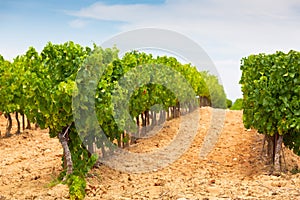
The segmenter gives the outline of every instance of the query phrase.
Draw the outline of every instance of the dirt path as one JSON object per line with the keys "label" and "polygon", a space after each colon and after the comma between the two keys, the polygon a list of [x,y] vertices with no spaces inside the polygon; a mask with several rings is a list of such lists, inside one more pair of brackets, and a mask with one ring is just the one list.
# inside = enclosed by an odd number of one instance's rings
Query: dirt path
{"label": "dirt path", "polygon": [[[211,121],[213,111],[220,115],[219,111],[208,108],[201,108],[199,125],[189,148],[174,162],[164,168],[145,173],[135,173],[121,172],[104,165],[97,169],[92,170],[88,178],[87,199],[200,199],[300,199],[300,174],[292,175],[288,173],[279,177],[268,175],[269,167],[264,165],[264,157],[261,157],[262,137],[253,130],[245,130],[242,123],[242,111],[227,111],[224,126],[220,122],[221,118],[215,118]],[[68,199],[67,187],[60,184],[49,188],[49,184],[61,169],[61,157],[62,151],[57,139],[50,139],[45,131],[36,130],[28,132],[18,136],[0,139],[0,200],[9,199]],[[152,152],[170,145],[179,134],[180,125],[184,118],[167,121],[159,133],[150,138],[139,140],[137,144],[127,149],[132,153],[143,153]],[[288,170],[300,165],[300,158],[292,154],[289,150],[285,150]],[[5,120],[0,118],[0,131],[4,130]],[[145,167],[143,162],[139,161],[134,168]],[[189,124],[182,128],[183,133],[189,130]],[[187,115],[187,122],[194,123]],[[218,137],[217,133],[219,129],[223,129]],[[187,145],[180,142],[176,145]],[[215,142],[216,137],[220,138]]]}

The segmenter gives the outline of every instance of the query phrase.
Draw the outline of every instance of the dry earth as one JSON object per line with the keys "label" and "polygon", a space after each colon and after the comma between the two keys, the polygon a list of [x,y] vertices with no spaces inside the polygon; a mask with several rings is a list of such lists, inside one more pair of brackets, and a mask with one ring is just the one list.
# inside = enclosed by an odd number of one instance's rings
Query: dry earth
{"label": "dry earth", "polygon": [[[263,137],[254,130],[245,130],[242,123],[242,111],[226,111],[225,123],[223,127],[220,119],[212,120],[211,115],[215,110],[208,108],[200,108],[200,115],[199,128],[193,141],[187,151],[177,160],[164,168],[145,173],[131,173],[121,172],[103,165],[98,169],[94,169],[88,174],[87,199],[91,200],[102,199],[108,200],[121,199],[178,199],[267,199],[300,199],[300,174],[291,174],[291,170],[300,167],[300,157],[295,156],[290,150],[284,148],[284,155],[286,162],[283,167],[289,171],[278,177],[269,175],[270,166],[266,165],[265,157],[262,153],[262,143]],[[68,188],[60,183],[53,186],[55,179],[61,170],[61,161],[62,149],[57,139],[50,139],[46,130],[32,130],[7,138],[0,138],[0,200],[23,199],[68,199]],[[188,116],[166,122],[160,132],[150,138],[138,140],[138,143],[126,149],[131,152],[142,153],[156,151],[161,148],[167,147],[176,136],[181,121]],[[6,121],[3,115],[0,119],[0,132],[4,135]],[[218,129],[222,129],[220,135],[216,134]],[[219,137],[215,145],[213,141]],[[188,131],[188,125],[184,130]]]}

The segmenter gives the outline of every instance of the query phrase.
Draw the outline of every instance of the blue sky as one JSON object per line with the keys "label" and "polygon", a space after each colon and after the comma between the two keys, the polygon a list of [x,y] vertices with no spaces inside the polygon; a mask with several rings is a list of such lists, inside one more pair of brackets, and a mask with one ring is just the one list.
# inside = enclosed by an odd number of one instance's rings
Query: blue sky
{"label": "blue sky", "polygon": [[93,42],[100,44],[116,34],[135,29],[148,27],[169,29],[185,35],[199,44],[213,60],[222,79],[228,97],[233,100],[242,96],[238,83],[241,74],[239,67],[241,58],[251,54],[263,52],[272,53],[278,50],[287,51],[291,49],[300,50],[300,2],[296,0],[202,0],[143,0],[139,1],[131,0],[127,1],[115,0],[49,0],[45,1],[39,0],[0,0],[0,54],[11,61],[15,56],[26,52],[29,46],[33,46],[40,51],[47,42],[60,43],[71,40],[82,45],[92,46]]}

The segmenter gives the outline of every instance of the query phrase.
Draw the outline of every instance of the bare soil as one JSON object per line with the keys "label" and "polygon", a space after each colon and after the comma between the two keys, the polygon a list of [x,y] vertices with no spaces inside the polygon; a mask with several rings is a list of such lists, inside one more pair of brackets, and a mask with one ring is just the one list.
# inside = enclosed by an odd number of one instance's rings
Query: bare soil
{"label": "bare soil", "polygon": [[[118,171],[102,164],[98,169],[93,169],[87,176],[87,200],[141,199],[225,199],[300,199],[300,174],[292,174],[291,171],[300,168],[300,157],[296,156],[289,149],[284,148],[285,163],[281,166],[287,171],[279,176],[270,175],[270,166],[266,164],[265,154],[262,150],[263,137],[254,130],[247,130],[243,127],[241,111],[226,111],[225,126],[220,121],[211,118],[212,113],[217,111],[210,108],[201,108],[197,133],[189,148],[174,162],[164,168],[142,173],[131,173]],[[19,135],[14,135],[8,138],[0,138],[0,200],[23,199],[69,199],[67,186],[60,184],[54,184],[56,178],[62,169],[61,164],[62,149],[57,138],[49,138],[47,130],[26,130]],[[145,153],[158,150],[169,145],[175,138],[184,117],[188,119],[188,115],[178,119],[167,121],[159,132],[150,138],[138,140],[137,144],[131,146],[126,150],[136,153]],[[0,121],[0,130],[3,136],[5,132],[6,120],[2,115]],[[189,131],[187,126],[183,131]],[[215,133],[222,129],[219,135]],[[189,123],[196,123],[191,119]],[[12,132],[16,131],[15,125]]]}

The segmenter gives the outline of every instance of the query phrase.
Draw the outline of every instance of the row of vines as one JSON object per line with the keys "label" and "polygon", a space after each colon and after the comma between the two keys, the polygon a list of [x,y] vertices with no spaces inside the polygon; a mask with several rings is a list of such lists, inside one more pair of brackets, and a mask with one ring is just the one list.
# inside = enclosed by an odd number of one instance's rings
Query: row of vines
{"label": "row of vines", "polygon": [[[207,72],[198,72],[196,68],[190,64],[181,64],[175,58],[163,56],[155,58],[150,54],[134,51],[125,54],[122,58],[118,58],[118,51],[116,47],[104,49],[95,45],[91,48],[81,46],[72,42],[61,44],[48,43],[39,54],[32,46],[24,55],[17,56],[12,62],[7,61],[0,55],[0,110],[12,124],[10,114],[19,113],[23,116],[23,125],[26,117],[29,125],[33,123],[37,124],[40,128],[49,130],[50,137],[58,137],[64,151],[63,162],[64,169],[59,178],[68,185],[71,199],[83,199],[85,195],[85,176],[97,161],[99,155],[105,156],[106,149],[114,148],[111,144],[123,146],[131,142],[142,134],[146,127],[150,129],[166,120],[194,110],[199,104],[222,108],[226,108],[226,95],[216,76],[211,75]],[[91,112],[97,116],[97,122],[93,121],[86,110],[95,110]],[[102,148],[101,154],[93,154],[95,147]],[[104,134],[89,134],[96,131],[99,126]],[[176,86],[175,92],[168,85],[169,81]],[[190,90],[182,86],[184,81],[188,83]],[[80,118],[74,115],[74,107],[76,107]],[[8,127],[5,134],[9,137],[11,127]],[[114,143],[105,144],[103,137]]]}
{"label": "row of vines", "polygon": [[267,154],[270,158],[270,162],[274,164],[274,172],[279,174],[281,159],[282,143],[289,148],[293,150],[296,154],[300,155],[300,53],[295,51],[291,51],[288,53],[278,52],[269,55],[265,54],[251,55],[247,58],[243,58],[241,67],[242,75],[240,83],[242,84],[243,100],[243,106],[244,110],[243,117],[244,124],[246,128],[252,127],[258,130],[259,133],[265,134],[265,142],[267,142]]}

